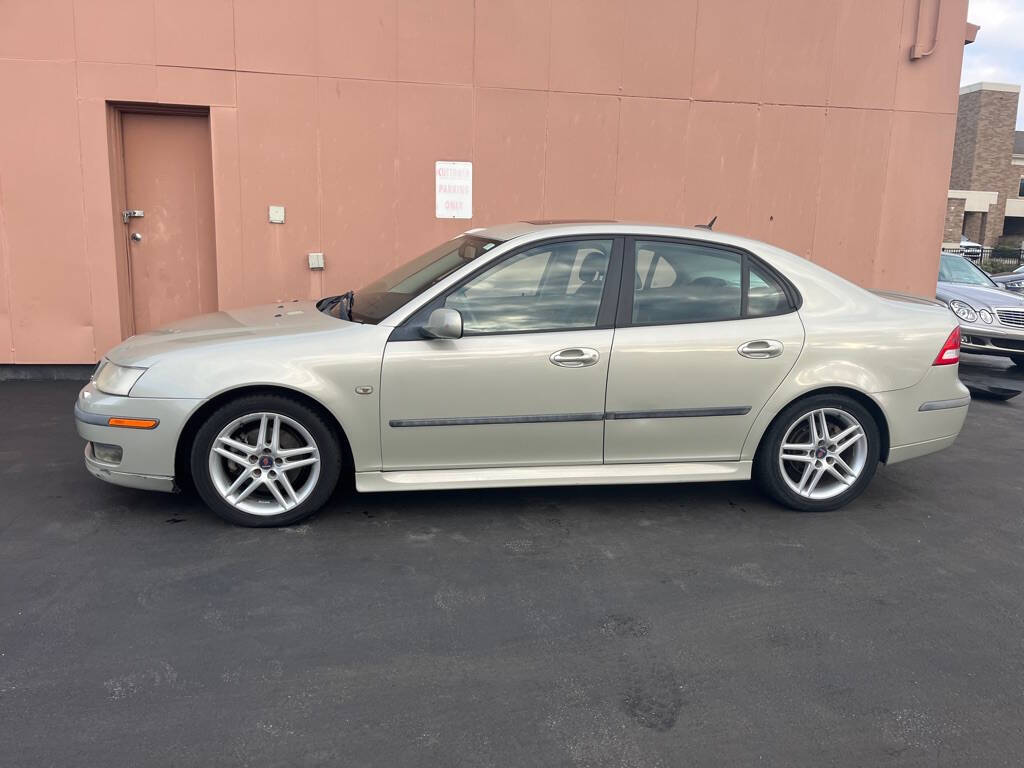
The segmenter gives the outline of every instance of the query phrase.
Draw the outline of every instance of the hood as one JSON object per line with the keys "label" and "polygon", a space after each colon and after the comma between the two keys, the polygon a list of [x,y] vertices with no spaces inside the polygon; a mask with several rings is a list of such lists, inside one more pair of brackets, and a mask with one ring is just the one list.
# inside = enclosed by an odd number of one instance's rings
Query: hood
{"label": "hood", "polygon": [[986,307],[990,308],[1003,307],[1024,307],[1024,299],[1018,294],[1000,288],[976,286],[957,283],[939,282],[937,288],[937,298],[947,302],[956,299],[962,300],[975,307]]}
{"label": "hood", "polygon": [[1018,272],[1014,272],[1006,274],[989,276],[991,280],[1000,284],[1004,284],[1009,282],[1020,281],[1024,280],[1024,273]]}
{"label": "hood", "polygon": [[148,366],[157,357],[178,351],[217,347],[221,345],[320,332],[338,331],[355,324],[320,313],[312,301],[289,301],[191,317],[164,327],[133,336],[108,352],[106,357],[117,364],[125,365]]}

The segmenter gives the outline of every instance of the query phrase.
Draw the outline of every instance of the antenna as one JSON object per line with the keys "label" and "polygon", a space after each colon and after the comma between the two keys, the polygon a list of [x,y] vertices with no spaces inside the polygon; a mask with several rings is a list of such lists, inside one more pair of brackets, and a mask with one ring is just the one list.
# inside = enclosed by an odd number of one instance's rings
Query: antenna
{"label": "antenna", "polygon": [[696,228],[701,228],[709,230],[712,230],[714,225],[717,220],[717,214],[706,224],[700,224],[696,225]]}

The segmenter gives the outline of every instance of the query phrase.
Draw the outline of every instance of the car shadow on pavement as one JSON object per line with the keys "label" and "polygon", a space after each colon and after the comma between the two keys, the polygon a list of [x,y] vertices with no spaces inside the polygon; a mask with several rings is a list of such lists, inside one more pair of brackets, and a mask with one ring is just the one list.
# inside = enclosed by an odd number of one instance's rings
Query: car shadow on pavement
{"label": "car shadow on pavement", "polygon": [[1007,358],[978,355],[962,354],[959,375],[962,382],[970,389],[973,398],[1003,400],[1015,397],[1024,389],[1024,368],[1013,365]]}

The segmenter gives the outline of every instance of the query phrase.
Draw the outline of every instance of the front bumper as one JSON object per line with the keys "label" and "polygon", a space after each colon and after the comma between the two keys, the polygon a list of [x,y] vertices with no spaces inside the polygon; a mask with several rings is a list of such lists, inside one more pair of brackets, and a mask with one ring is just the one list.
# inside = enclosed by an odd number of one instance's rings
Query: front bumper
{"label": "front bumper", "polygon": [[1006,355],[1024,354],[1024,327],[1017,328],[995,323],[989,325],[981,323],[961,324],[961,350],[975,354]]}
{"label": "front bumper", "polygon": [[178,490],[173,476],[150,475],[118,471],[115,466],[98,460],[93,453],[93,443],[87,441],[84,452],[84,457],[86,468],[94,477],[116,485],[138,489],[171,492]]}
{"label": "front bumper", "polygon": [[[92,475],[104,481],[123,486],[150,490],[175,491],[175,455],[180,434],[189,417],[203,401],[194,399],[144,398],[112,396],[101,392],[90,382],[81,391],[75,406],[75,423],[78,434],[86,441],[84,459],[86,467]],[[135,429],[109,426],[105,423],[110,417],[156,419],[159,425],[151,429]],[[121,460],[117,463],[101,461],[93,452],[93,445],[98,443],[122,448]]]}

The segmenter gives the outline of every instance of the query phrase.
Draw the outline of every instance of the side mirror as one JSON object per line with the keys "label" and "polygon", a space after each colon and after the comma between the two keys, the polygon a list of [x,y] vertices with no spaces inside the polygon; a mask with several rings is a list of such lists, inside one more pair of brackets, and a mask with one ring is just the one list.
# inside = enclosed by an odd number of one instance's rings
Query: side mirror
{"label": "side mirror", "polygon": [[462,315],[456,310],[449,308],[439,308],[432,311],[426,324],[419,329],[424,337],[436,339],[456,339],[461,338],[463,331]]}

